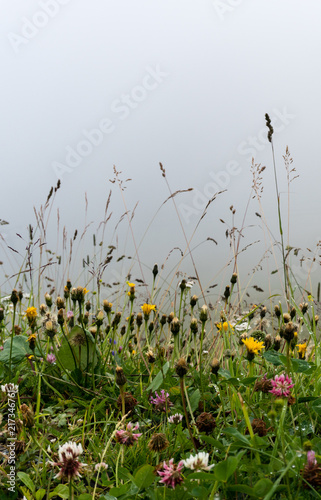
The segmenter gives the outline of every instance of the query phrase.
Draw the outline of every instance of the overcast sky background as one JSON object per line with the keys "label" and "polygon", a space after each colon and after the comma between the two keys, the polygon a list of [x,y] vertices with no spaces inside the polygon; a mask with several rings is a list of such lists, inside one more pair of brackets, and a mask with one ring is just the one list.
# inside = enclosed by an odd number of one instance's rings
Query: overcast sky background
{"label": "overcast sky background", "polygon": [[[228,283],[233,268],[220,272],[232,256],[221,218],[233,226],[230,205],[236,209],[234,224],[241,229],[246,205],[251,192],[251,158],[264,167],[262,204],[267,222],[274,236],[279,240],[271,147],[267,142],[264,115],[268,112],[275,128],[274,141],[286,242],[287,238],[287,182],[282,155],[288,145],[299,178],[291,183],[290,244],[314,250],[321,233],[318,223],[320,210],[320,70],[319,65],[321,4],[315,1],[193,0],[162,1],[62,0],[0,0],[1,12],[0,38],[1,72],[1,218],[10,224],[0,228],[7,245],[21,249],[17,232],[27,237],[27,225],[34,222],[33,207],[44,203],[50,188],[61,178],[62,186],[57,194],[48,231],[48,244],[54,249],[56,237],[56,209],[60,209],[61,229],[65,225],[71,237],[76,229],[81,233],[86,223],[93,221],[78,253],[79,260],[73,271],[75,281],[81,268],[81,256],[92,253],[92,235],[102,219],[109,190],[113,190],[109,211],[114,212],[105,232],[104,247],[117,243],[116,257],[135,254],[126,219],[118,226],[116,242],[114,228],[125,209],[119,189],[108,181],[114,177],[113,164],[121,172],[121,179],[132,178],[123,194],[129,211],[138,203],[132,223],[137,245],[153,216],[170,193],[158,167],[162,161],[172,191],[194,188],[192,192],[177,195],[175,199],[186,234],[190,238],[208,200],[217,190],[228,189],[210,205],[191,242],[198,271],[205,289],[217,282],[222,286]],[[145,280],[156,261],[160,266],[173,247],[187,248],[173,204],[169,201],[162,207],[139,248]],[[241,255],[239,262],[245,285],[251,270],[260,260],[265,250],[262,220],[254,214],[261,211],[256,200],[251,200],[247,214],[241,248],[254,241],[262,240]],[[131,262],[125,259],[106,273],[106,279],[124,279]],[[266,277],[276,267],[271,257],[268,269],[256,274],[251,283],[265,288]],[[167,264],[165,276],[179,263],[179,251],[174,251]],[[188,275],[195,275],[191,260],[186,256],[180,269]],[[319,280],[319,266],[311,273],[315,282]],[[131,278],[142,278],[137,265]],[[85,220],[85,192],[88,199],[88,214]],[[4,249],[1,260],[10,267]],[[209,236],[219,242],[206,241]]]}

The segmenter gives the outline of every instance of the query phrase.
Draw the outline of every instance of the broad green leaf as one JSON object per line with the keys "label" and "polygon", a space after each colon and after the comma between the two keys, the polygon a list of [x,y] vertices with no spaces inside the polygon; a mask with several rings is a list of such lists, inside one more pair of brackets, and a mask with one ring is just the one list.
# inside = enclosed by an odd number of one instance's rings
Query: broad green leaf
{"label": "broad green leaf", "polygon": [[232,427],[228,428],[227,428],[222,431],[226,434],[234,437],[250,447],[251,445],[249,440],[236,429]]}
{"label": "broad green leaf", "polygon": [[45,489],[41,489],[37,491],[35,495],[35,500],[42,500],[46,493],[46,490]]}
{"label": "broad green leaf", "polygon": [[314,411],[318,414],[321,415],[321,397],[318,398],[314,401],[312,402],[311,406]]}
{"label": "broad green leaf", "polygon": [[155,468],[148,464],[145,464],[136,471],[134,475],[134,479],[133,479],[136,486],[140,489],[145,489],[149,487],[154,481],[155,480],[154,469]]}
{"label": "broad green leaf", "polygon": [[126,494],[130,487],[130,483],[126,483],[119,487],[110,488],[109,493],[117,498],[125,494]]}
{"label": "broad green leaf", "polygon": [[279,366],[283,364],[280,360],[280,354],[277,352],[273,350],[269,350],[263,353],[263,358],[264,356],[265,360],[271,363],[275,366]]}
{"label": "broad green leaf", "polygon": [[261,478],[254,486],[254,491],[258,497],[262,498],[266,495],[267,495],[270,490],[273,486],[273,482],[269,479],[265,478]]}
{"label": "broad green leaf", "polygon": [[[164,378],[166,375],[169,368],[169,362],[166,362],[163,367],[163,370],[160,370],[157,374],[154,379],[151,383],[146,390],[147,392],[150,391],[154,392],[155,391],[160,387],[162,383]],[[164,373],[164,377],[163,375]]]}
{"label": "broad green leaf", "polygon": [[92,500],[92,495],[90,494],[84,493],[86,494],[83,494],[79,495],[78,500]]}
{"label": "broad green leaf", "polygon": [[199,390],[200,389],[196,389],[191,395],[189,399],[190,399],[190,403],[192,411],[193,413],[198,407],[198,405],[200,400],[201,394]]}
{"label": "broad green leaf", "polygon": [[[58,352],[58,362],[63,365],[64,368],[73,372],[78,367],[79,369],[79,355],[80,359],[81,369],[84,370],[87,366],[87,362],[97,364],[97,349],[95,353],[93,336],[86,329],[85,331],[79,326],[74,326],[71,331],[67,339],[63,338],[61,347]],[[81,338],[81,346],[76,348],[73,344],[73,339],[78,336]],[[88,343],[88,360],[87,357],[87,341]],[[76,359],[77,366],[76,367],[74,359]]]}
{"label": "broad green leaf", "polygon": [[218,481],[226,482],[236,469],[238,465],[239,461],[237,457],[228,457],[227,459],[223,461],[218,463],[214,468],[214,473]]}
{"label": "broad green leaf", "polygon": [[230,374],[229,370],[228,370],[221,368],[218,370],[218,374],[227,379],[231,378],[231,374]]}
{"label": "broad green leaf", "polygon": [[217,480],[216,476],[212,473],[203,471],[204,472],[196,472],[192,473],[187,476],[186,476],[188,480],[198,480],[210,482],[216,482]]}
{"label": "broad green leaf", "polygon": [[69,499],[69,487],[66,485],[60,484],[54,489],[53,494],[49,494],[53,496],[57,495],[58,496],[61,498],[65,499]]}
{"label": "broad green leaf", "polygon": [[253,497],[257,498],[257,496],[254,492],[253,488],[250,487],[250,486],[239,484],[235,485],[227,486],[227,491],[243,493],[249,496],[253,496]]}
{"label": "broad green leaf", "polygon": [[33,482],[29,476],[29,475],[24,472],[21,472],[21,471],[17,473],[17,475],[22,482],[33,492],[35,488],[35,486]]}
{"label": "broad green leaf", "polygon": [[[32,350],[29,349],[29,345],[26,336],[20,335],[13,337],[12,342],[12,351],[11,360],[13,364],[17,364],[24,360],[27,356],[33,354]],[[11,338],[8,338],[4,343],[4,348],[0,353],[0,362],[5,364],[9,364],[10,360],[10,356]]]}

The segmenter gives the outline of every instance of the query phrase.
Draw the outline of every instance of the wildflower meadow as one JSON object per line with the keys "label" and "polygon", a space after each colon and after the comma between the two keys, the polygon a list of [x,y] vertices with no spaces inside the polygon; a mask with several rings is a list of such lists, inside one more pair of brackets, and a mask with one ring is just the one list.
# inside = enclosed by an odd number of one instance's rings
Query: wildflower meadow
{"label": "wildflower meadow", "polygon": [[[278,235],[267,244],[267,253],[274,251],[278,265],[270,274],[278,276],[282,285],[281,293],[263,293],[258,289],[256,302],[248,298],[247,287],[241,287],[239,260],[249,243],[243,240],[243,227],[226,229],[226,243],[233,256],[225,265],[225,277],[211,296],[202,285],[188,240],[185,251],[191,256],[189,273],[180,272],[181,259],[170,273],[166,275],[166,262],[154,264],[153,247],[157,242],[150,243],[151,262],[145,262],[149,272],[146,282],[130,268],[132,259],[139,270],[138,253],[129,261],[127,277],[115,283],[104,279],[116,260],[117,247],[109,241],[109,196],[100,235],[94,234],[94,256],[83,259],[83,273],[69,275],[74,257],[71,243],[69,255],[50,251],[46,246],[46,223],[61,183],[50,190],[45,204],[36,214],[36,224],[29,226],[25,256],[18,260],[17,253],[2,240],[4,268],[12,253],[17,269],[4,275],[0,296],[0,499],[73,499],[77,500],[174,499],[321,499],[321,355],[319,328],[320,286],[313,284],[308,273],[302,286],[291,266],[303,254],[286,243],[284,215],[277,180],[285,173],[290,184],[295,175],[288,147],[284,155],[285,171],[274,157],[274,132],[270,117],[266,115],[267,134],[271,147],[271,164],[265,167],[274,171]],[[253,184],[250,197],[261,221],[264,168],[252,162]],[[180,192],[170,192],[169,199],[175,213]],[[114,184],[124,193],[120,173],[115,170]],[[200,216],[205,219],[210,204],[215,206],[215,195]],[[165,168],[160,164],[160,176],[167,183]],[[319,256],[306,254],[312,265]]]}

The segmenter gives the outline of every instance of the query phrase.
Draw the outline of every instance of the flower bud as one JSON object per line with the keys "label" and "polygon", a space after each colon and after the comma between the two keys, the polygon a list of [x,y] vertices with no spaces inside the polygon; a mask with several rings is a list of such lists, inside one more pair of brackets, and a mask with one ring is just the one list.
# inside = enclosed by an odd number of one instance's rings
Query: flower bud
{"label": "flower bud", "polygon": [[197,304],[198,297],[195,295],[193,295],[190,300],[190,305],[192,308],[196,306],[195,305]]}
{"label": "flower bud", "polygon": [[106,313],[107,313],[111,312],[112,308],[112,302],[111,304],[108,300],[104,300],[103,303],[103,308]]}
{"label": "flower bud", "polygon": [[163,314],[160,319],[160,323],[163,327],[165,325],[167,320],[167,316],[164,314]]}
{"label": "flower bud", "polygon": [[199,317],[201,322],[204,323],[207,321],[208,317],[208,310],[206,305],[203,305],[200,311],[200,313]]}
{"label": "flower bud", "polygon": [[231,278],[230,280],[231,284],[234,284],[232,285],[236,284],[237,280],[237,273],[233,273]]}
{"label": "flower bud", "polygon": [[177,375],[181,378],[183,378],[186,374],[188,371],[188,366],[184,357],[181,357],[177,362],[175,366],[175,370]]}
{"label": "flower bud", "polygon": [[154,281],[158,273],[158,266],[155,262],[155,264],[153,268],[152,272],[154,279]]}
{"label": "flower bud", "polygon": [[46,291],[44,298],[45,296],[45,301],[47,306],[50,308],[52,305],[52,299],[51,295],[47,292]]}
{"label": "flower bud", "polygon": [[211,372],[215,375],[217,375],[218,371],[220,368],[220,361],[216,358],[214,358],[211,363],[210,368],[211,368]]}
{"label": "flower bud", "polygon": [[56,300],[56,303],[57,309],[64,309],[65,307],[65,301],[62,297],[58,296]]}
{"label": "flower bud", "polygon": [[180,330],[180,323],[178,318],[176,316],[172,321],[170,325],[171,331],[175,337],[179,332]]}
{"label": "flower bud", "polygon": [[18,293],[16,289],[13,289],[10,297],[10,300],[14,306],[16,305],[19,300],[19,298]]}
{"label": "flower bud", "polygon": [[119,366],[117,366],[116,369],[115,381],[116,383],[119,387],[123,387],[126,384],[127,380],[124,373],[123,368]]}

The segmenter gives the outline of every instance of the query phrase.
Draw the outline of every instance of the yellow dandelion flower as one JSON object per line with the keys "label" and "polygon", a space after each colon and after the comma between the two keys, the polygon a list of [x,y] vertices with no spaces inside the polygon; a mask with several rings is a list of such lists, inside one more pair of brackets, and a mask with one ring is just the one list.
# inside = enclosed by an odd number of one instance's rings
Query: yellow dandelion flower
{"label": "yellow dandelion flower", "polygon": [[37,317],[37,308],[35,307],[28,307],[25,312],[25,316],[27,317],[28,321],[31,321]]}
{"label": "yellow dandelion flower", "polygon": [[87,294],[89,291],[89,290],[84,287],[83,290],[83,295]]}
{"label": "yellow dandelion flower", "polygon": [[261,351],[264,346],[264,342],[263,341],[261,342],[256,341],[253,337],[251,337],[247,339],[242,339],[242,341],[245,345],[247,349],[248,353],[253,354],[258,354],[260,350]]}
{"label": "yellow dandelion flower", "polygon": [[132,352],[132,355],[135,355],[136,353],[136,351],[134,349]]}
{"label": "yellow dandelion flower", "polygon": [[136,286],[135,283],[130,283],[132,282],[127,281],[127,285],[131,288]]}
{"label": "yellow dandelion flower", "polygon": [[299,358],[301,359],[305,359],[307,348],[307,344],[305,343],[301,343],[303,344],[297,344],[296,346],[298,349]]}
{"label": "yellow dandelion flower", "polygon": [[151,312],[152,311],[156,311],[156,305],[149,304],[145,303],[141,308],[145,316],[149,316]]}
{"label": "yellow dandelion flower", "polygon": [[225,330],[223,331],[226,332],[230,329],[233,333],[234,330],[232,326],[228,321],[224,321],[223,323],[221,322],[216,323],[216,326],[219,331]]}

